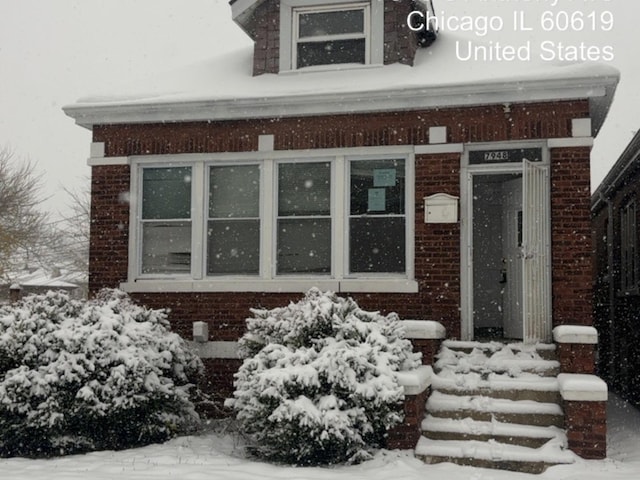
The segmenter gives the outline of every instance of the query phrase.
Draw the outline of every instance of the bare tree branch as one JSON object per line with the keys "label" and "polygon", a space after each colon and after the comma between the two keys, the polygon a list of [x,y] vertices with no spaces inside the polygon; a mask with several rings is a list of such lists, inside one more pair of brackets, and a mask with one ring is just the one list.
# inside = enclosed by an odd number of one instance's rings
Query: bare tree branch
{"label": "bare tree branch", "polygon": [[43,202],[40,196],[42,186],[42,177],[35,174],[35,165],[29,161],[20,161],[15,159],[13,153],[5,147],[0,149],[0,277],[5,277],[16,265],[17,255],[21,253],[28,256],[30,252],[40,240],[44,231],[45,215],[36,208]]}

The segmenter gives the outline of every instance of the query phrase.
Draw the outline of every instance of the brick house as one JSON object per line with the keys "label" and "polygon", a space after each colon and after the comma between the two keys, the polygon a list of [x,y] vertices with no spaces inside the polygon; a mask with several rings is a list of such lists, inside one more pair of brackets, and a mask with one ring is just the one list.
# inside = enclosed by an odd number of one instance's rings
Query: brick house
{"label": "brick house", "polygon": [[640,358],[636,352],[639,339],[636,326],[640,309],[640,269],[638,259],[638,217],[637,200],[640,195],[640,133],[638,131],[592,196],[594,260],[594,301],[595,323],[600,335],[599,352],[599,372],[614,390],[636,405],[640,406]]}
{"label": "brick house", "polygon": [[[119,96],[86,98],[64,109],[80,125],[91,130],[92,208],[90,291],[118,286],[149,307],[170,307],[173,329],[191,338],[194,322],[204,322],[209,332],[200,347],[208,365],[211,386],[226,396],[231,392],[231,376],[239,364],[233,351],[251,307],[276,307],[297,299],[312,286],[352,296],[365,308],[438,322],[451,340],[504,337],[530,344],[553,342],[556,326],[592,326],[590,191],[590,149],[608,111],[618,79],[617,71],[601,66],[519,66],[516,80],[513,65],[455,65],[453,35],[410,31],[406,16],[414,9],[432,8],[431,2],[400,0],[322,0],[232,0],[232,18],[255,42],[254,52],[235,52],[212,63],[166,79],[156,78],[139,91]],[[568,340],[561,366],[564,372],[593,373],[593,349]],[[592,415],[578,405],[582,420]],[[582,443],[582,433],[570,441]]]}

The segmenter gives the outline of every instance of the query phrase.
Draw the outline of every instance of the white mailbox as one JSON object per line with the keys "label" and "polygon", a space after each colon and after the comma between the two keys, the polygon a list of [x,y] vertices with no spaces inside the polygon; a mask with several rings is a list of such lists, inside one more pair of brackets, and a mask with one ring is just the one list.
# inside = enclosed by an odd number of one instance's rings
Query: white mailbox
{"label": "white mailbox", "polygon": [[425,204],[425,223],[458,223],[458,197],[443,193],[437,193],[424,198]]}

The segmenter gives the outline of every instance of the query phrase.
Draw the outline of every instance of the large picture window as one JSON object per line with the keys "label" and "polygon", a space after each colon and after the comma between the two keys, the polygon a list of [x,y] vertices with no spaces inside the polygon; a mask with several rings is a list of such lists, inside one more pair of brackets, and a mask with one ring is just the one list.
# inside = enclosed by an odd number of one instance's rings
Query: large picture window
{"label": "large picture window", "polygon": [[283,158],[255,159],[218,160],[207,157],[185,160],[186,165],[180,165],[179,156],[173,157],[171,166],[159,167],[148,160],[142,161],[135,170],[140,192],[133,192],[136,230],[132,232],[130,279],[131,288],[144,288],[145,282],[183,282],[180,288],[239,289],[278,291],[279,286],[318,285],[334,290],[365,289],[368,282],[381,292],[390,284],[400,291],[414,291],[411,283],[413,250],[412,219],[408,214],[412,208],[413,191],[408,177],[410,155],[362,155],[351,157],[324,154],[301,159],[287,152]]}
{"label": "large picture window", "polygon": [[331,265],[331,192],[330,185],[331,167],[330,163],[287,163],[278,165],[277,274],[304,273],[330,273]]}
{"label": "large picture window", "polygon": [[349,228],[349,248],[350,254],[349,269],[350,273],[404,273],[406,256],[405,245],[405,160],[390,159],[387,160],[350,161],[350,205]]}
{"label": "large picture window", "polygon": [[192,176],[190,167],[180,167],[178,168],[150,168],[144,169],[142,181],[142,213],[141,218],[142,240],[141,248],[142,252],[141,271],[146,274],[169,273],[189,274],[191,270],[191,189]]}
{"label": "large picture window", "polygon": [[209,196],[207,234],[207,275],[236,274],[259,274],[260,224],[259,201],[260,187],[260,170],[258,165],[242,165],[238,166],[229,166],[209,167]]}

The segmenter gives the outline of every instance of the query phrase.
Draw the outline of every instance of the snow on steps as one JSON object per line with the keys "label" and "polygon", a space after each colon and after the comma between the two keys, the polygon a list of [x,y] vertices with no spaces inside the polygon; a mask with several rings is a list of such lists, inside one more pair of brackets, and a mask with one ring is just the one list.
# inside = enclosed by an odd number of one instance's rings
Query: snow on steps
{"label": "snow on steps", "polygon": [[550,465],[574,462],[575,455],[566,449],[567,439],[563,429],[564,415],[560,405],[559,383],[557,377],[559,365],[555,358],[555,347],[551,345],[535,345],[445,341],[438,355],[432,385],[433,392],[427,403],[427,415],[422,424],[423,434],[415,454],[429,464],[446,461],[465,465],[540,473]]}
{"label": "snow on steps", "polygon": [[571,451],[563,449],[563,446],[553,439],[538,449],[505,444],[494,441],[449,441],[431,440],[423,436],[419,439],[415,454],[426,463],[433,463],[448,462],[485,468],[495,468],[536,474],[541,473],[550,466],[561,464],[575,463],[575,456]]}
{"label": "snow on steps", "polygon": [[539,448],[551,440],[556,440],[563,444],[566,442],[566,434],[562,429],[554,426],[543,427],[499,422],[494,419],[490,421],[477,421],[470,418],[458,419],[439,418],[428,415],[423,422],[424,437],[434,440],[454,440],[458,439],[484,441],[495,440],[501,443],[517,445],[534,448]]}
{"label": "snow on steps", "polygon": [[434,417],[459,419],[466,418],[482,421],[490,421],[494,419],[503,422],[543,426],[563,426],[564,416],[562,409],[558,404],[525,400],[516,401],[508,399],[500,399],[487,396],[465,395],[450,395],[438,391],[434,391],[427,402],[427,411]]}

